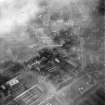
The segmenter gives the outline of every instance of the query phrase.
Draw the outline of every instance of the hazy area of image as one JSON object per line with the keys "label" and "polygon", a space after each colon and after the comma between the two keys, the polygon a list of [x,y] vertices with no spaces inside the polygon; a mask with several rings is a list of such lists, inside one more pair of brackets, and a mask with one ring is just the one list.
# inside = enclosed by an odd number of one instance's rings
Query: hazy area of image
{"label": "hazy area of image", "polygon": [[[49,26],[52,32],[60,29],[63,27],[67,26],[72,27],[74,32],[78,34],[82,33],[81,32],[80,29],[83,28],[87,28],[91,23],[92,25],[91,11],[94,10],[95,5],[97,0],[51,0],[52,1],[46,0],[0,0],[0,36],[1,42],[0,40],[1,45],[0,46],[1,50],[0,54],[0,58],[6,57],[7,58],[13,58],[15,57],[20,59],[22,55],[27,56],[31,53],[34,53],[34,51],[36,48],[52,44],[54,44],[50,37],[48,37],[49,32],[45,32],[48,31],[49,31]],[[59,15],[60,13],[60,18],[56,20],[52,21],[50,19],[51,16],[55,14],[56,11]],[[66,16],[70,18],[65,22],[61,17]],[[34,49],[32,48],[35,47]],[[50,23],[51,21],[51,25]]]}

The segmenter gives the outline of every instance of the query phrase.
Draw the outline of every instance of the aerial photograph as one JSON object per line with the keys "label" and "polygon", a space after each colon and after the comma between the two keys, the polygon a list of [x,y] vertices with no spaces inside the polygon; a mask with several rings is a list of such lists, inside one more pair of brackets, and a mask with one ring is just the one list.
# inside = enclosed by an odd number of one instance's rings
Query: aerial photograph
{"label": "aerial photograph", "polygon": [[0,0],[0,105],[105,105],[105,0]]}

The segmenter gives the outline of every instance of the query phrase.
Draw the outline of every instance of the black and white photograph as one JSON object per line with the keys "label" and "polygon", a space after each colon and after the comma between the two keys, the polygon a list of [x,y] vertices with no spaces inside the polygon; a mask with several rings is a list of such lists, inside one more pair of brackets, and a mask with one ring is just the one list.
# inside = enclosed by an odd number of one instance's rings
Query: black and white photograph
{"label": "black and white photograph", "polygon": [[0,105],[105,105],[105,0],[0,0]]}

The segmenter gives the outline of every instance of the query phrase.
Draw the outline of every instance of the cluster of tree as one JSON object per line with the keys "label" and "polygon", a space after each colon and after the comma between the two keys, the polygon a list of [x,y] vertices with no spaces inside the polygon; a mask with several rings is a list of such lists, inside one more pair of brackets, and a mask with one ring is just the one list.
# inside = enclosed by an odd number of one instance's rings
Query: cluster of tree
{"label": "cluster of tree", "polygon": [[39,55],[33,58],[26,63],[30,65],[28,66],[31,66],[30,70],[38,72],[39,74],[45,77],[49,77],[47,79],[52,81],[59,82],[63,81],[65,76],[63,75],[69,75],[70,73],[74,68],[75,67],[71,64],[67,62],[67,58],[63,52],[61,51],[64,49],[60,48],[60,49],[57,47],[53,48],[43,48],[40,50],[38,52]]}
{"label": "cluster of tree", "polygon": [[6,83],[13,78],[17,75],[18,75],[19,72],[23,69],[24,69],[24,65],[22,63],[10,60],[8,61],[6,61],[0,64],[0,68],[4,71],[1,73],[0,74],[0,99],[1,101],[0,102],[4,100],[5,103],[5,100],[9,97],[7,96],[11,96],[11,90],[12,92],[11,87]]}
{"label": "cluster of tree", "polygon": [[3,83],[4,85],[10,78],[6,76],[3,76],[1,73],[0,75],[0,87]]}
{"label": "cluster of tree", "polygon": [[[73,34],[72,29],[70,28],[65,28],[67,29],[62,29],[58,32],[52,32],[52,36],[55,36],[53,38],[54,42],[58,44],[62,44],[64,47],[66,49],[78,44],[78,36]],[[67,48],[67,46],[68,46],[68,47]]]}
{"label": "cluster of tree", "polygon": [[99,0],[98,3],[97,8],[96,8],[99,15],[104,16],[105,14],[105,1],[103,0]]}
{"label": "cluster of tree", "polygon": [[4,76],[0,74],[0,99],[2,102],[2,98],[5,98],[5,96],[8,96],[9,91],[9,87],[10,86],[6,85],[6,82],[10,80],[10,78],[6,76]]}
{"label": "cluster of tree", "polygon": [[15,75],[16,77],[16,73],[17,74],[22,70],[24,69],[24,65],[21,63],[17,61],[15,61],[9,60],[4,62],[0,65],[0,69],[1,68],[3,72],[2,71],[2,75],[6,75],[5,76],[13,78]]}

